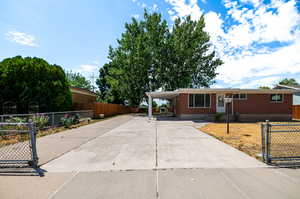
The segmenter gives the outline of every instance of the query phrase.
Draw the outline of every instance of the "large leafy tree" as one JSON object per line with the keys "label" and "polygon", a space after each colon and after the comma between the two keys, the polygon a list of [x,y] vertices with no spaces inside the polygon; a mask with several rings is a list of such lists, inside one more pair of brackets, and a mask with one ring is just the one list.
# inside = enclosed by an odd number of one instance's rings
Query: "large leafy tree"
{"label": "large leafy tree", "polygon": [[[214,82],[213,80],[217,75],[215,71],[218,66],[222,64],[222,61],[216,57],[215,53],[211,48],[209,41],[209,36],[204,30],[205,25],[203,15],[198,21],[194,21],[189,17],[182,19],[177,19],[171,30],[165,20],[162,20],[161,15],[157,13],[148,14],[145,10],[144,19],[139,21],[133,18],[131,23],[126,23],[124,32],[118,42],[118,46],[115,48],[110,47],[109,54],[109,61],[104,67],[100,69],[100,76],[97,82],[101,93],[110,93],[111,90],[115,91],[124,101],[131,105],[139,105],[145,98],[145,92],[158,90],[156,89],[171,90],[187,87],[208,87]],[[105,74],[103,71],[105,66]]]}
{"label": "large leafy tree", "polygon": [[300,84],[293,78],[287,79],[289,78],[286,78],[282,80],[277,84],[286,85],[295,85],[293,86],[298,85]]}
{"label": "large leafy tree", "polygon": [[88,90],[92,90],[93,88],[90,81],[85,78],[81,73],[71,72],[73,71],[67,71],[66,74],[67,79],[70,85],[71,86],[79,88],[87,89]]}
{"label": "large leafy tree", "polygon": [[38,104],[39,110],[43,112],[48,111],[61,111],[70,109],[72,104],[71,94],[69,89],[69,85],[65,74],[62,68],[57,65],[51,65],[44,60],[39,58],[36,58],[16,56],[16,57],[4,59],[0,64],[0,95],[2,98],[2,103],[8,102],[12,102],[16,104],[18,113],[27,113],[30,103]]}
{"label": "large leafy tree", "polygon": [[[99,87],[99,89],[97,92],[97,101],[102,102],[120,104],[124,104],[124,99],[122,99],[120,95],[116,89],[113,89],[118,86],[119,81],[114,81],[114,78],[111,78],[109,74],[109,69],[112,69],[113,66],[111,64],[113,63],[108,63],[110,64],[106,64],[100,69],[99,74],[99,78],[96,82]],[[110,80],[110,84],[109,82]]]}
{"label": "large leafy tree", "polygon": [[204,30],[205,24],[203,15],[198,21],[193,21],[189,16],[183,20],[179,18],[176,19],[171,34],[168,45],[168,49],[170,49],[169,58],[168,56],[169,61],[165,68],[166,68],[165,79],[161,80],[162,85],[165,90],[172,90],[180,88],[190,87],[194,88],[201,87],[208,87],[214,82],[213,80],[217,74],[215,71],[218,66],[222,64],[221,60],[217,58],[214,51],[210,51],[211,44],[209,42],[210,37]]}

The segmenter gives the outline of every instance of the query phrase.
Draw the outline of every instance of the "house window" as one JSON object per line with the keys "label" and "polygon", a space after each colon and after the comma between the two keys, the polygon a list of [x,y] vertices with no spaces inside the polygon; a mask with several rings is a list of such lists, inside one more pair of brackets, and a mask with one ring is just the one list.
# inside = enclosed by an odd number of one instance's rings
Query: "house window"
{"label": "house window", "polygon": [[270,101],[273,102],[283,102],[283,94],[271,94],[270,97]]}
{"label": "house window", "polygon": [[243,100],[247,98],[247,95],[245,94],[234,94],[233,97],[233,99],[239,100]]}
{"label": "house window", "polygon": [[194,108],[205,108],[210,107],[211,103],[211,99],[210,94],[189,94],[189,107]]}

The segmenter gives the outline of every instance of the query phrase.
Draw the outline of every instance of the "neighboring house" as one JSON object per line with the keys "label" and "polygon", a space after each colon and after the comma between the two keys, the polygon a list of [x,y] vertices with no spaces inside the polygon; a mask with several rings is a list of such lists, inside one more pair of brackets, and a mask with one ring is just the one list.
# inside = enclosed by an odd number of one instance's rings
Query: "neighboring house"
{"label": "neighboring house", "polygon": [[289,89],[294,90],[293,98],[293,102],[292,117],[293,119],[300,120],[300,85],[280,85],[280,84],[275,87],[277,89]]}
{"label": "neighboring house", "polygon": [[293,105],[300,105],[300,85],[279,85],[281,84],[278,85],[274,88],[279,89],[293,89],[295,91],[293,95]]}
{"label": "neighboring house", "polygon": [[96,102],[96,93],[93,92],[86,89],[79,88],[75,87],[70,87],[70,90],[72,94],[72,104],[88,103],[92,103]]}
{"label": "neighboring house", "polygon": [[198,119],[213,120],[215,113],[226,113],[226,107],[224,101],[225,97],[233,99],[229,106],[229,112],[231,115],[238,114],[241,121],[264,120],[268,119],[271,120],[290,120],[292,116],[293,93],[296,91],[292,89],[235,89],[231,88],[225,89],[219,89],[203,88],[201,89],[180,89],[169,92],[152,92],[146,93],[149,98],[149,117],[152,117],[152,111],[151,104],[153,98],[167,99],[171,101],[171,103],[174,108],[174,114],[181,119]]}

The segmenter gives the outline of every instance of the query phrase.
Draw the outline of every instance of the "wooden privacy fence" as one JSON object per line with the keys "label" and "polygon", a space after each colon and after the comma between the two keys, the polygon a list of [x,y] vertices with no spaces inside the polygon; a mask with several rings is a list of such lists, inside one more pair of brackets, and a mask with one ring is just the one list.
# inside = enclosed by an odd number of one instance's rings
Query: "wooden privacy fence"
{"label": "wooden privacy fence", "polygon": [[292,118],[295,119],[300,119],[300,105],[293,105],[292,112]]}
{"label": "wooden privacy fence", "polygon": [[77,103],[73,105],[73,108],[76,110],[93,110],[94,112],[94,117],[98,117],[100,114],[104,114],[104,116],[110,116],[119,114],[130,113],[136,113],[140,110],[138,108],[134,107],[125,106],[117,104],[101,103],[98,102],[94,103]]}

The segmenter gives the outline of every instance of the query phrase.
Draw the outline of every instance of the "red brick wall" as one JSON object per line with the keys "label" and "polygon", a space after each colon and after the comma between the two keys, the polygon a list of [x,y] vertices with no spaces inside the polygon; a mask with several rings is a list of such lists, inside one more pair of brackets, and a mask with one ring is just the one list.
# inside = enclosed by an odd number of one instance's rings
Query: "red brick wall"
{"label": "red brick wall", "polygon": [[[282,103],[278,103],[270,102],[270,94],[248,94],[246,100],[234,100],[233,104],[234,108],[234,112],[237,112],[241,114],[292,114],[292,94],[284,94],[284,100]],[[216,94],[211,94],[211,108],[188,108],[188,94],[182,93],[176,98],[176,114],[207,114],[216,113]],[[230,109],[231,111],[231,106]]]}
{"label": "red brick wall", "polygon": [[284,94],[283,99],[284,97],[284,102],[270,102],[270,94],[247,94],[247,99],[243,100],[234,100],[233,105],[233,111],[242,114],[291,114],[292,112],[292,94]]}
{"label": "red brick wall", "polygon": [[216,96],[215,94],[211,94],[211,107],[209,108],[189,108],[188,105],[188,94],[184,93],[180,93],[178,97],[177,95],[176,102],[176,114],[208,114],[215,113],[216,111]]}

